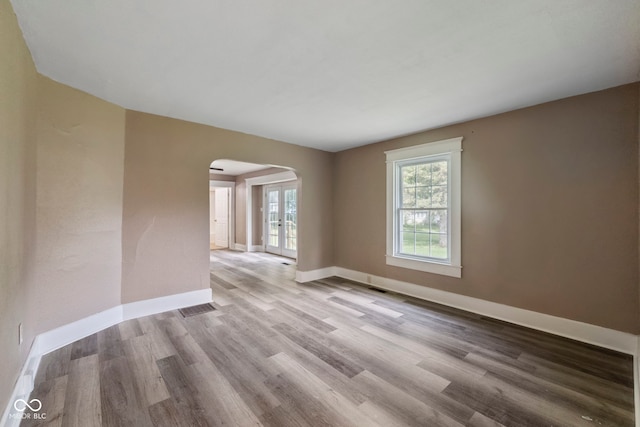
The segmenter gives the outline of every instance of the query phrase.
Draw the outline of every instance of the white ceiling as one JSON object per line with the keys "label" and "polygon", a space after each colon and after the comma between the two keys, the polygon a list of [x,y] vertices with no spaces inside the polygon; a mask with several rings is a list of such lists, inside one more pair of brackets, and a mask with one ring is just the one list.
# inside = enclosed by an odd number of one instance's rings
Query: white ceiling
{"label": "white ceiling", "polygon": [[51,78],[130,109],[193,121],[307,146],[334,151],[527,106],[640,80],[640,0],[306,0],[108,0],[11,0],[39,72]]}
{"label": "white ceiling", "polygon": [[223,171],[211,170],[210,169],[210,173],[222,175],[236,176],[248,173],[266,169],[270,168],[271,166],[257,164],[224,159],[220,159],[212,162],[210,166],[212,168],[216,168],[223,169]]}

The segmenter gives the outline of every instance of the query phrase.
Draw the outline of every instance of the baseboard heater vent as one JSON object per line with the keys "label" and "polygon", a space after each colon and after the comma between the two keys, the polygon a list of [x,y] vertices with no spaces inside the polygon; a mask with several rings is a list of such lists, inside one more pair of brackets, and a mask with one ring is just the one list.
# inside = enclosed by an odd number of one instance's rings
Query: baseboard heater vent
{"label": "baseboard heater vent", "polygon": [[216,310],[211,304],[208,303],[179,309],[180,314],[185,318],[190,317],[197,315],[202,314]]}
{"label": "baseboard heater vent", "polygon": [[370,290],[371,290],[381,293],[387,293],[387,291],[382,289],[371,287],[367,288]]}

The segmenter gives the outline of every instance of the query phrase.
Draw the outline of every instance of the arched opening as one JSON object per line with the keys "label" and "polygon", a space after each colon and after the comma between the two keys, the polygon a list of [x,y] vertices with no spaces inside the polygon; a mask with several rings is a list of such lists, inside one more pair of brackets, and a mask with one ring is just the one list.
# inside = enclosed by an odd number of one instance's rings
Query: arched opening
{"label": "arched opening", "polygon": [[256,164],[227,159],[217,159],[210,164],[209,175],[210,203],[210,250],[227,249],[246,252],[265,252],[283,256],[297,260],[299,243],[298,207],[301,182],[293,169],[281,166]]}

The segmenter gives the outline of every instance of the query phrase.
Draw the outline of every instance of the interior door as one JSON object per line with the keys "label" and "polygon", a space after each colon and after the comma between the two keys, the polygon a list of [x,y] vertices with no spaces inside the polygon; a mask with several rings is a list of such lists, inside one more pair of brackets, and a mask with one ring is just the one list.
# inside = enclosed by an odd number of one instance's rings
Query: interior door
{"label": "interior door", "polygon": [[214,239],[216,247],[229,247],[228,235],[229,219],[228,220],[229,210],[229,188],[216,188],[215,191],[214,222]]}
{"label": "interior door", "polygon": [[265,250],[268,252],[293,258],[297,258],[297,184],[295,182],[291,183],[272,185],[265,187],[265,239],[266,243]]}

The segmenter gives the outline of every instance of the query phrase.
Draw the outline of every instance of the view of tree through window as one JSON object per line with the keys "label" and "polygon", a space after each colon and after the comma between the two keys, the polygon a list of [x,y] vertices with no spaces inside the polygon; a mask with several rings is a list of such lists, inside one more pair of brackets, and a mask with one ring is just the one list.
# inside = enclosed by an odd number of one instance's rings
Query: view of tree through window
{"label": "view of tree through window", "polygon": [[402,165],[399,169],[400,201],[398,209],[399,243],[399,253],[416,256],[446,260],[449,258],[447,237],[448,211],[448,159],[441,159],[424,161],[417,163]]}

